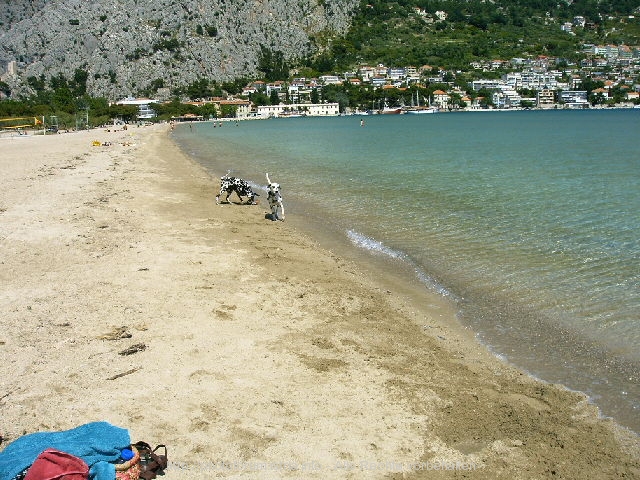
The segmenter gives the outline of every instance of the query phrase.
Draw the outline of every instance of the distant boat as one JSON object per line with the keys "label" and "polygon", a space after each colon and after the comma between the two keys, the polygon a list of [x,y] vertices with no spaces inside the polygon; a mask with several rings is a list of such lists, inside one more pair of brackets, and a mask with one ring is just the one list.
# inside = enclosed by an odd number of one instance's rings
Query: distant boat
{"label": "distant boat", "polygon": [[379,113],[384,114],[400,114],[402,113],[402,109],[400,107],[396,108],[386,107]]}
{"label": "distant boat", "polygon": [[385,114],[401,114],[402,112],[402,107],[389,107],[385,100],[384,108],[378,113]]}
{"label": "distant boat", "polygon": [[438,109],[435,107],[428,107],[424,106],[426,107],[412,107],[407,109],[405,113],[410,114],[433,114],[438,112]]}
{"label": "distant boat", "polygon": [[413,97],[412,100],[412,107],[405,107],[405,113],[410,114],[433,114],[438,112],[437,107],[425,106],[421,106],[419,100],[418,92],[416,92],[416,101],[417,105],[413,107]]}

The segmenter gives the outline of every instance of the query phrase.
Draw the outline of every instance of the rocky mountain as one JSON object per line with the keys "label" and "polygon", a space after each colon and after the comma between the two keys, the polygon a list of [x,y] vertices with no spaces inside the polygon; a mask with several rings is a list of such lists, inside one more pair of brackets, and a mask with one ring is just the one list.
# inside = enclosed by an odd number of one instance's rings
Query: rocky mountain
{"label": "rocky mountain", "polygon": [[88,94],[114,100],[137,93],[151,85],[171,88],[190,84],[201,78],[224,81],[255,74],[263,47],[272,52],[280,52],[285,60],[292,60],[306,56],[317,47],[312,40],[343,34],[349,29],[351,17],[358,4],[358,0],[100,0],[92,3],[82,0],[0,0],[0,72],[3,80],[11,89],[12,95],[30,93],[27,78],[32,77],[48,80],[61,74],[66,78],[72,78],[78,69],[86,73]]}

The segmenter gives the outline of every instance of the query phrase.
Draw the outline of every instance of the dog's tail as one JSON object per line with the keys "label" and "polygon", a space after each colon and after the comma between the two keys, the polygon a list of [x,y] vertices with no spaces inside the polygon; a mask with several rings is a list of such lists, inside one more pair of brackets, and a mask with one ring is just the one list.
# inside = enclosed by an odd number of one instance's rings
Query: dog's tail
{"label": "dog's tail", "polygon": [[268,184],[269,184],[271,183],[269,178],[269,174],[267,172],[266,174],[266,179]]}

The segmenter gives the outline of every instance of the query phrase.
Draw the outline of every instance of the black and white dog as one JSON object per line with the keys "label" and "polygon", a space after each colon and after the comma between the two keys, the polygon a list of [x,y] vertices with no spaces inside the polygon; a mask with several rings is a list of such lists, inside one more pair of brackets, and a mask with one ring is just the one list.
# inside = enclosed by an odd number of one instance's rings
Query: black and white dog
{"label": "black and white dog", "polygon": [[226,175],[221,178],[221,186],[219,194],[216,197],[216,204],[219,204],[221,195],[226,192],[226,196],[224,201],[230,203],[229,197],[234,191],[242,203],[242,197],[244,196],[248,197],[247,203],[252,205],[256,204],[255,197],[260,195],[253,191],[248,182],[237,177],[229,176],[230,172],[229,170]]}
{"label": "black and white dog", "polygon": [[[268,172],[266,175],[268,195],[267,197],[268,201],[271,211],[271,219],[284,221],[285,217],[282,196],[280,190],[280,185],[277,183],[271,182],[269,178]],[[280,215],[278,214],[278,210],[280,211]]]}

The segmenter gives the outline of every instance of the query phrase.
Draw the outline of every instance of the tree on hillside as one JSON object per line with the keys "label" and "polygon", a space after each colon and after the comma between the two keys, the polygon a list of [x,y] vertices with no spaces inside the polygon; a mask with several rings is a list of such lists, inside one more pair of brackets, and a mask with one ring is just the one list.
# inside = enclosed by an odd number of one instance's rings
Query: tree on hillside
{"label": "tree on hillside", "polygon": [[604,82],[599,80],[594,80],[590,77],[582,77],[581,80],[581,85],[582,89],[586,90],[589,95],[593,90],[604,87]]}
{"label": "tree on hillside", "polygon": [[252,103],[257,106],[262,106],[269,105],[270,103],[270,99],[264,93],[260,92],[256,92],[249,95],[249,98]]}
{"label": "tree on hillside", "polygon": [[82,96],[86,95],[87,91],[87,85],[88,73],[85,64],[82,69],[79,68],[75,70],[73,78],[69,84],[70,87],[74,96]]}
{"label": "tree on hillside", "polygon": [[192,83],[185,88],[185,93],[191,100],[207,98],[213,96],[213,92],[210,86],[210,82],[206,79],[202,78]]}
{"label": "tree on hillside", "polygon": [[6,97],[10,96],[11,90],[10,86],[6,83],[2,81],[0,81],[0,93],[3,93]]}
{"label": "tree on hillside", "polygon": [[274,89],[272,89],[270,93],[270,104],[272,105],[276,105],[280,104],[280,99],[278,93],[278,91]]}
{"label": "tree on hillside", "polygon": [[263,73],[266,80],[271,82],[279,80],[287,80],[289,76],[289,67],[284,58],[284,54],[280,51],[273,51],[262,45],[260,47],[261,50],[258,61],[258,69]]}

